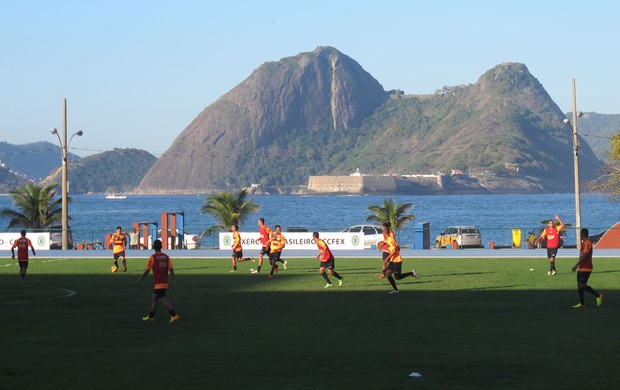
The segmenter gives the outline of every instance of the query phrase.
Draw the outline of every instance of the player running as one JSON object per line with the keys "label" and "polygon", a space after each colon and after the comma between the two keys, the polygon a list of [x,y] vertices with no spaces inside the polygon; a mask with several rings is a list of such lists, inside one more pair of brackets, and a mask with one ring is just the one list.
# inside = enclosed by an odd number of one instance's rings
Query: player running
{"label": "player running", "polygon": [[331,275],[332,275],[338,279],[339,286],[342,286],[343,282],[343,277],[341,276],[334,270],[335,266],[335,260],[333,255],[326,242],[319,238],[319,232],[313,232],[313,237],[315,241],[320,252],[316,257],[317,260],[320,260],[320,266],[319,271],[321,275],[327,283],[323,288],[328,288],[332,286],[332,284],[325,270]]}
{"label": "player running", "polygon": [[238,231],[238,225],[236,224],[231,226],[231,230],[233,234],[232,256],[231,258],[232,264],[233,269],[230,271],[236,274],[237,270],[237,262],[254,261],[254,257],[249,257],[243,258],[243,252],[240,235]]}
{"label": "player running", "polygon": [[387,226],[382,227],[385,243],[390,253],[386,259],[387,261],[386,277],[390,283],[393,289],[389,294],[398,294],[399,292],[394,279],[399,280],[411,276],[418,278],[420,277],[415,270],[415,269],[405,274],[402,274],[402,262],[403,260],[400,254],[400,249],[394,237],[389,235],[387,231]]}

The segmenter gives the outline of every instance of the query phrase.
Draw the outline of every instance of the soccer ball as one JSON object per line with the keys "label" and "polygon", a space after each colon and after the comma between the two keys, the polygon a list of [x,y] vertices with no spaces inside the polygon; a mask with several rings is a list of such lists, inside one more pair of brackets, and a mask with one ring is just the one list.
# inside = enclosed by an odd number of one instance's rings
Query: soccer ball
{"label": "soccer ball", "polygon": [[252,267],[252,269],[250,269],[250,272],[253,273],[255,271]]}
{"label": "soccer ball", "polygon": [[113,265],[111,268],[111,272],[113,273],[117,272],[118,268],[116,265]]}

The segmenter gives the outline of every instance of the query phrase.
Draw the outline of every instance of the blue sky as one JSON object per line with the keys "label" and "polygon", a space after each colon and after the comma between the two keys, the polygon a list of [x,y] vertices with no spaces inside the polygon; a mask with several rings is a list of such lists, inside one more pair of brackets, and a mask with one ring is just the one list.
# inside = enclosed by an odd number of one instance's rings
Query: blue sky
{"label": "blue sky", "polygon": [[43,141],[58,142],[48,129],[62,127],[62,99],[68,98],[68,132],[84,130],[84,137],[72,139],[71,152],[84,156],[119,147],[144,149],[159,157],[200,112],[251,74],[260,64],[313,50],[319,46],[333,46],[356,61],[388,90],[397,88],[412,94],[431,93],[445,86],[474,83],[486,71],[503,62],[523,62],[564,112],[572,110],[571,82],[576,78],[578,111],[620,114],[619,2],[611,1],[474,1],[333,1],[206,1],[0,0],[0,133],[0,140],[15,144]]}

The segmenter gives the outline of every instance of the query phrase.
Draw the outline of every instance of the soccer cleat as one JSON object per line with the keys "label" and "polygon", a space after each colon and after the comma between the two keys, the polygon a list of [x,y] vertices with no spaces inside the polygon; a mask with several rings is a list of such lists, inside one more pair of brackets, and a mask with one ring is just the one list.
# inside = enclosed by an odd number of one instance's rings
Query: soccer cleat
{"label": "soccer cleat", "polygon": [[283,264],[284,271],[285,270],[287,269],[287,261],[284,261]]}
{"label": "soccer cleat", "polygon": [[229,272],[233,273],[236,273],[237,271],[238,270],[234,269]]}
{"label": "soccer cleat", "polygon": [[343,278],[340,278],[338,282],[339,286],[342,286],[343,284]]}
{"label": "soccer cleat", "polygon": [[551,276],[555,276],[557,274],[556,270],[552,270],[551,272]]}
{"label": "soccer cleat", "polygon": [[154,319],[148,316],[146,316],[141,319],[144,321],[154,321]]}
{"label": "soccer cleat", "polygon": [[332,287],[332,284],[331,283],[328,283],[323,287],[326,288]]}
{"label": "soccer cleat", "polygon": [[599,307],[602,305],[603,299],[603,294],[600,294],[596,299],[596,306]]}
{"label": "soccer cleat", "polygon": [[124,270],[124,272],[127,272],[127,268],[125,265]]}
{"label": "soccer cleat", "polygon": [[381,279],[385,279],[385,276],[386,275],[382,274],[378,277]]}
{"label": "soccer cleat", "polygon": [[388,293],[390,294],[398,294],[399,292],[399,290],[393,290]]}
{"label": "soccer cleat", "polygon": [[256,261],[255,258],[251,256],[250,258],[253,263],[257,262]]}
{"label": "soccer cleat", "polygon": [[551,271],[548,271],[548,276],[551,276],[552,275]]}
{"label": "soccer cleat", "polygon": [[272,276],[274,275],[270,274],[266,276],[268,277],[267,278],[271,279],[274,277]]}
{"label": "soccer cleat", "polygon": [[258,274],[259,272],[258,270],[252,269],[251,268],[250,273],[254,274]]}
{"label": "soccer cleat", "polygon": [[178,321],[180,318],[178,314],[176,315],[171,317],[169,321],[169,323],[172,323]]}
{"label": "soccer cleat", "polygon": [[572,308],[577,309],[581,309],[585,307],[585,305],[583,304],[579,303],[573,306],[572,307]]}
{"label": "soccer cleat", "polygon": [[419,279],[419,275],[418,274],[415,270],[414,268],[412,271],[412,276],[416,278],[417,279]]}

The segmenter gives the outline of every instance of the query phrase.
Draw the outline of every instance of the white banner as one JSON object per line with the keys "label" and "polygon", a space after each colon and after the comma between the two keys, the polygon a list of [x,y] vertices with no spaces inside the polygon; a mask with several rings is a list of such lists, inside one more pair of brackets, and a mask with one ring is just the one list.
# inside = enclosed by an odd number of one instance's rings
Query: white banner
{"label": "white banner", "polygon": [[[49,237],[49,232],[27,232],[26,237],[30,239],[36,251],[41,250],[50,250]],[[21,237],[20,232],[12,232],[10,233],[0,233],[0,250],[10,250],[15,240]]]}
{"label": "white banner", "polygon": [[[326,232],[320,232],[320,238],[326,242],[331,250],[352,250],[364,250],[364,233],[358,233]],[[308,232],[298,233],[300,232],[290,233],[284,232],[283,234],[286,240],[286,245],[284,249],[307,250],[318,250],[316,243],[312,236],[312,232]],[[240,232],[241,242],[243,250],[260,250],[262,245],[260,241],[258,232]],[[233,237],[232,232],[219,233],[219,250],[230,250],[233,243]]]}

